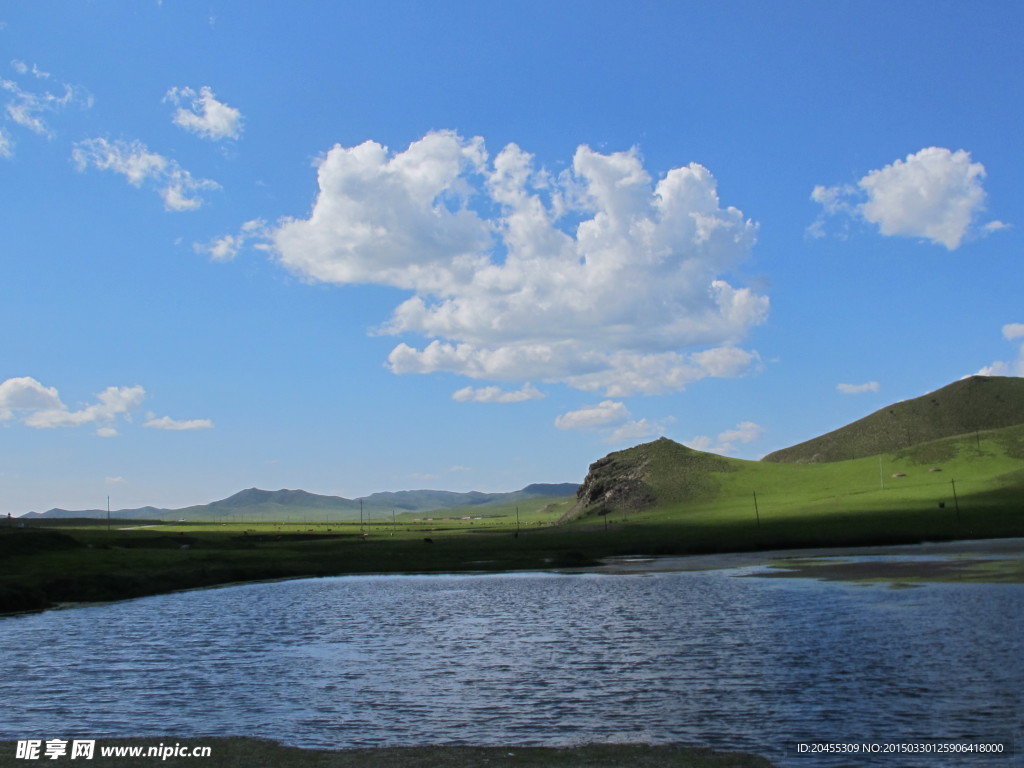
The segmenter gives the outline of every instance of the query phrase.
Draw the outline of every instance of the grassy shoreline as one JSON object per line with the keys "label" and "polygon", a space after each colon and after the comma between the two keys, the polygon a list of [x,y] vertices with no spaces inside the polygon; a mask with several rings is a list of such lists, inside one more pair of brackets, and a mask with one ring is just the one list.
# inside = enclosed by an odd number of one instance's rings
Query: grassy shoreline
{"label": "grassy shoreline", "polygon": [[[773,768],[773,764],[763,757],[744,753],[716,751],[697,747],[632,744],[597,744],[568,747],[525,747],[435,746],[362,748],[332,751],[291,747],[267,740],[251,738],[127,738],[96,740],[95,757],[87,763],[96,768],[112,768],[116,766],[164,766],[171,768],[199,765],[220,768],[249,768],[267,766],[275,768],[480,768],[624,768]],[[151,748],[159,744],[172,746],[177,743],[190,750],[196,747],[211,747],[208,757],[172,756],[162,760],[160,756],[131,758],[100,756],[100,748],[106,746]],[[16,741],[0,742],[0,768],[23,766],[35,761],[16,758]]]}
{"label": "grassy shoreline", "polygon": [[404,530],[400,536],[378,535],[367,538],[334,527],[332,533],[318,533],[237,528],[164,525],[156,528],[108,530],[103,526],[36,527],[0,530],[0,555],[5,566],[0,574],[0,615],[116,601],[166,593],[247,583],[356,574],[467,573],[592,568],[599,570],[604,559],[625,556],[713,556],[728,553],[764,553],[766,561],[778,549],[811,551],[824,547],[858,547],[983,538],[1003,538],[1020,532],[995,526],[976,526],[971,532],[932,527],[921,534],[900,530],[883,533],[863,527],[831,530],[834,535],[823,541],[822,532],[807,528],[765,525],[752,532],[737,525],[670,527],[625,520],[611,522],[608,529],[584,523],[522,531],[520,536],[495,531],[434,530],[428,543],[420,530]]}

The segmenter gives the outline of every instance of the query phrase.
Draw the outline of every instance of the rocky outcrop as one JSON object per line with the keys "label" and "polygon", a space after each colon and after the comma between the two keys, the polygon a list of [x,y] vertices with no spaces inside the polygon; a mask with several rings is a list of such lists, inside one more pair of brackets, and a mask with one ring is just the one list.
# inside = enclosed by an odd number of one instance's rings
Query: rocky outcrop
{"label": "rocky outcrop", "polygon": [[602,515],[611,512],[635,512],[662,504],[695,503],[713,498],[718,492],[719,484],[715,473],[734,471],[728,459],[714,454],[697,451],[663,437],[657,440],[610,454],[590,465],[588,474],[578,491],[576,505],[562,517],[563,521],[586,515]]}

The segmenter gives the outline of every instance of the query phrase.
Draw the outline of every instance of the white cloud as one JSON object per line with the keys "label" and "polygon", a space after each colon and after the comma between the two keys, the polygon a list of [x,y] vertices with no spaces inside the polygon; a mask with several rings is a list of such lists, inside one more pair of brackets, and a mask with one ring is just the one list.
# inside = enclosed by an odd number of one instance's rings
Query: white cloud
{"label": "white cloud", "polygon": [[[44,386],[32,377],[17,377],[0,382],[0,421],[19,420],[28,427],[44,429],[81,426],[88,424],[96,425],[96,434],[101,437],[113,437],[119,434],[115,426],[119,418],[131,423],[133,412],[139,408],[146,394],[142,386],[123,387],[109,386],[98,394],[95,403],[84,405],[77,410],[70,410],[63,402],[56,388]],[[144,426],[168,430],[192,430],[213,428],[213,423],[209,419],[175,420],[168,417],[158,418],[150,412]]]}
{"label": "white cloud", "polygon": [[1011,323],[1003,326],[1002,331],[1004,337],[1008,340],[1013,340],[1024,337],[1024,324],[1020,323]]}
{"label": "white cloud", "polygon": [[629,421],[619,426],[608,434],[606,438],[606,442],[611,443],[619,443],[640,441],[658,434],[663,431],[659,426],[650,422],[645,418],[634,421]]}
{"label": "white cloud", "polygon": [[554,422],[556,428],[563,430],[586,430],[602,432],[605,442],[612,443],[635,442],[663,432],[662,427],[645,419],[633,420],[631,413],[622,401],[606,400],[594,405],[587,406],[559,415]]}
{"label": "white cloud", "polygon": [[23,422],[29,427],[44,428],[69,427],[92,423],[96,423],[105,426],[119,415],[126,415],[139,406],[146,395],[142,386],[124,387],[116,387],[112,386],[105,389],[97,395],[97,402],[75,411],[70,411],[63,405],[35,410],[24,418]]}
{"label": "white cloud", "polygon": [[832,215],[841,212],[847,212],[851,211],[851,205],[846,201],[847,197],[856,194],[855,188],[849,185],[826,187],[819,185],[812,190],[811,199],[822,205],[826,213]]}
{"label": "white cloud", "polygon": [[[1007,376],[1024,377],[1024,343],[1021,343],[1017,350],[1017,359],[1012,361],[997,361],[980,369],[976,375],[989,376]],[[1011,323],[1003,326],[1002,335],[1008,341],[1014,342],[1024,337],[1024,323]]]}
{"label": "white cloud", "polygon": [[543,394],[527,381],[519,390],[506,391],[496,386],[478,388],[468,387],[463,388],[453,393],[452,398],[459,402],[474,402],[503,403],[520,402],[543,398]]}
{"label": "white cloud", "polygon": [[130,412],[140,404],[146,393],[141,386],[129,387],[108,387],[97,396],[97,402],[72,412],[63,403],[56,388],[46,387],[31,377],[10,378],[0,384],[0,421],[18,418],[27,426],[35,428],[49,428],[78,426],[86,424],[98,424],[97,434],[104,437],[118,434],[111,424],[119,415],[130,419]]}
{"label": "white cloud", "polygon": [[[858,182],[858,190],[848,185],[832,187],[816,186],[810,198],[823,206],[823,216],[808,228],[810,236],[820,236],[824,230],[824,216],[840,215],[858,217],[878,226],[880,233],[887,236],[920,237],[954,250],[960,246],[985,206],[985,193],[982,186],[986,168],[980,163],[972,162],[969,152],[961,149],[955,152],[939,147],[928,147],[880,169],[871,171]],[[986,233],[1008,227],[1003,222],[993,221],[980,226],[979,232]]]}
{"label": "white cloud", "polygon": [[167,210],[176,211],[194,210],[202,206],[202,199],[196,194],[203,190],[218,189],[219,185],[211,180],[194,178],[174,161],[151,151],[140,141],[127,142],[122,140],[108,141],[102,137],[77,142],[73,150],[72,156],[80,173],[91,166],[101,170],[109,170],[122,175],[134,186],[139,187],[145,182],[152,182],[158,189]]}
{"label": "white cloud", "polygon": [[147,420],[144,424],[145,427],[167,430],[182,431],[209,429],[214,426],[212,421],[208,419],[176,420],[166,416],[158,418],[153,414],[147,414]]}
{"label": "white cloud", "polygon": [[120,476],[116,476],[112,477],[106,477],[104,480],[105,483],[109,485],[115,485],[124,484],[126,481],[124,477]]}
{"label": "white cloud", "polygon": [[620,424],[629,419],[630,413],[625,404],[619,401],[606,400],[596,405],[588,406],[559,415],[555,420],[555,426],[559,429],[565,430],[576,429],[595,429]]}
{"label": "white cloud", "polygon": [[858,394],[866,392],[878,392],[880,388],[879,382],[874,381],[857,385],[853,384],[843,383],[837,384],[836,389],[843,394]]}
{"label": "white cloud", "polygon": [[198,253],[206,253],[215,261],[228,261],[234,258],[237,254],[250,240],[266,237],[266,222],[261,219],[255,219],[244,223],[237,234],[229,234],[215,238],[206,244],[193,243],[193,249]]}
{"label": "white cloud", "polygon": [[0,157],[11,158],[13,155],[13,143],[7,133],[0,127]]}
{"label": "white cloud", "polygon": [[36,64],[34,64],[30,67],[26,62],[14,59],[11,64],[15,71],[22,75],[31,73],[35,77],[38,79],[48,79],[52,76],[50,73],[40,70]]}
{"label": "white cloud", "polygon": [[8,379],[0,383],[0,420],[6,421],[14,418],[18,412],[60,409],[64,408],[56,388],[44,386],[32,377],[18,377]]}
{"label": "white cloud", "polygon": [[[92,96],[81,87],[69,84],[63,84],[63,93],[55,94],[48,90],[36,91],[24,88],[13,80],[0,79],[0,89],[10,94],[4,106],[4,110],[9,120],[38,135],[50,138],[54,135],[47,121],[50,116],[71,105],[77,105],[86,109],[91,107],[93,102]],[[13,60],[12,67],[18,74],[24,76],[31,75],[37,79],[49,79],[50,75],[34,65],[30,68],[25,62]]]}
{"label": "white cloud", "polygon": [[764,433],[764,428],[754,422],[747,421],[738,423],[734,429],[724,431],[715,438],[702,435],[694,438],[684,444],[697,450],[726,455],[732,453],[738,444],[748,444],[760,438]]}
{"label": "white cloud", "polygon": [[490,159],[482,141],[446,131],[430,133],[397,154],[372,141],[350,148],[335,145],[318,164],[319,194],[308,219],[284,219],[267,235],[283,266],[308,279],[341,284],[370,283],[413,291],[378,331],[383,334],[417,334],[430,340],[421,349],[401,341],[387,358],[393,373],[452,372],[478,379],[558,381],[613,396],[679,390],[695,379],[719,375],[741,375],[752,368],[758,356],[735,345],[768,315],[769,299],[720,278],[742,264],[754,242],[757,227],[733,207],[721,207],[714,178],[699,164],[672,169],[655,183],[635,150],[604,155],[581,145],[570,169],[555,178],[513,143]]}
{"label": "white cloud", "polygon": [[[202,86],[198,94],[189,87],[180,88],[172,87],[167,93],[164,100],[172,102],[179,107],[174,114],[173,123],[206,139],[219,140],[227,138],[238,139],[241,133],[242,127],[242,116],[239,110],[217,100],[210,86]],[[187,108],[180,106],[182,102],[187,102]]]}

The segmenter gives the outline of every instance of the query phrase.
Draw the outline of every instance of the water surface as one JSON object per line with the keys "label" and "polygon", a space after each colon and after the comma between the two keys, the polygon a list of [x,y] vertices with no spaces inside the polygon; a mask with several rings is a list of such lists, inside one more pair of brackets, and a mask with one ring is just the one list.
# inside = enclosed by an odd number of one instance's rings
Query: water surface
{"label": "water surface", "polygon": [[[909,590],[799,579],[735,578],[753,569],[615,576],[534,574],[345,577],[250,585],[153,597],[128,602],[0,620],[5,659],[0,677],[0,700],[5,702],[0,738],[249,735],[310,747],[435,744],[567,745],[585,742],[689,743],[758,753],[786,766],[835,765],[842,761],[794,756],[792,741],[1020,740],[1024,731],[1024,584],[933,584]],[[926,765],[1022,765],[1020,758],[930,758]],[[857,765],[913,765],[880,755],[874,763],[860,756]]]}

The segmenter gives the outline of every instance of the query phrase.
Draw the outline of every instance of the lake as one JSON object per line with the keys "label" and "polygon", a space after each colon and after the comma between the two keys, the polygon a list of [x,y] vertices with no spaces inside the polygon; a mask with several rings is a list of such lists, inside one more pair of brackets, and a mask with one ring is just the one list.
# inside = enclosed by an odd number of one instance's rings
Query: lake
{"label": "lake", "polygon": [[[953,583],[902,589],[837,582],[743,577],[764,570],[752,567],[727,570],[626,575],[546,573],[424,576],[355,576],[245,585],[0,619],[4,660],[0,681],[0,739],[75,737],[249,735],[310,747],[436,744],[568,745],[586,742],[683,743],[760,753],[782,766],[814,768],[844,761],[796,754],[792,742],[1018,741],[1024,734],[1024,585]],[[1021,757],[929,756],[921,765],[1021,766]],[[904,766],[913,761],[860,755],[856,765]]]}

